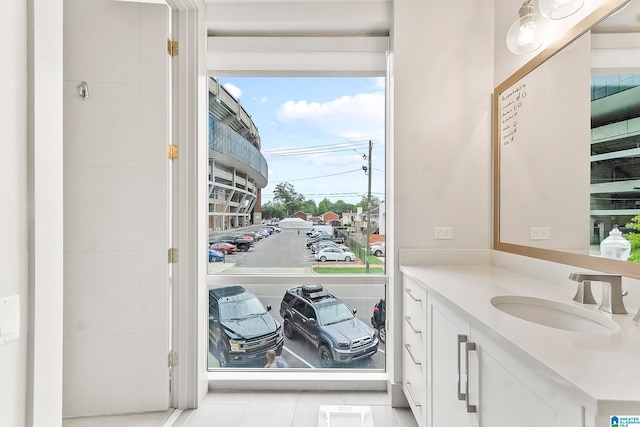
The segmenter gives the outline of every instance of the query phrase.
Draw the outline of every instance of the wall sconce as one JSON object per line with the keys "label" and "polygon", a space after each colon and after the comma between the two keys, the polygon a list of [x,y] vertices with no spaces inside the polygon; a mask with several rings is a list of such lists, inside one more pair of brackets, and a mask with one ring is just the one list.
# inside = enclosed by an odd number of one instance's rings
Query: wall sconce
{"label": "wall sconce", "polygon": [[506,41],[507,46],[511,52],[518,55],[522,55],[533,52],[541,47],[544,41],[546,35],[547,21],[541,14],[534,12],[534,7],[531,3],[531,0],[526,0],[519,10],[519,19],[514,22],[509,29],[507,34]]}
{"label": "wall sconce", "polygon": [[554,20],[565,18],[577,12],[584,4],[584,0],[539,0],[540,11],[542,15],[551,19]]}

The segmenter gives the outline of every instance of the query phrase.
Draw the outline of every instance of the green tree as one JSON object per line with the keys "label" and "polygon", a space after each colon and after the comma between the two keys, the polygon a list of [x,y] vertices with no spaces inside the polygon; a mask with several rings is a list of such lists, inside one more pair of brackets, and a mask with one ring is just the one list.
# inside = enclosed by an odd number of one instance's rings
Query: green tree
{"label": "green tree", "polygon": [[281,204],[272,202],[271,201],[262,205],[262,215],[263,219],[281,219],[285,217],[286,213],[285,208]]}
{"label": "green tree", "polygon": [[300,205],[299,209],[297,209],[309,214],[313,216],[315,216],[319,214],[318,209],[314,200],[312,199],[308,199],[310,200],[304,200]]}
{"label": "green tree", "polygon": [[342,200],[339,200],[334,203],[332,207],[332,211],[340,216],[344,213],[347,212],[351,212],[354,210],[354,206],[355,205],[346,203]]}
{"label": "green tree", "polygon": [[318,205],[318,214],[322,214],[327,212],[329,211],[333,211],[333,203],[325,197]]}
{"label": "green tree", "polygon": [[[363,197],[360,202],[357,203],[353,208],[362,207],[363,212],[367,212],[367,204],[368,200],[367,196],[363,196]],[[372,209],[380,205],[380,200],[377,196],[372,196],[371,199],[371,209]]]}
{"label": "green tree", "polygon": [[276,185],[274,189],[274,202],[281,204],[285,210],[286,216],[292,216],[296,211],[301,210],[301,207],[305,199],[303,195],[296,192],[294,186],[287,182],[283,182]]}
{"label": "green tree", "polygon": [[628,261],[633,262],[640,263],[640,215],[636,215],[630,220],[632,221],[624,226],[628,229],[632,229],[633,231],[624,234],[623,237],[629,241],[631,245],[631,252]]}

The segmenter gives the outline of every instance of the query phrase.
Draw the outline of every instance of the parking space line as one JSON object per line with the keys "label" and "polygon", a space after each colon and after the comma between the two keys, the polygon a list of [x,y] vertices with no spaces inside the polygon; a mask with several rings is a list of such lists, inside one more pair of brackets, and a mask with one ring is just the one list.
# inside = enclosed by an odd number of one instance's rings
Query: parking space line
{"label": "parking space line", "polygon": [[283,350],[284,349],[293,356],[306,365],[310,368],[314,369],[318,369],[316,367],[308,363],[306,360],[299,356],[288,348],[289,347],[283,346]]}

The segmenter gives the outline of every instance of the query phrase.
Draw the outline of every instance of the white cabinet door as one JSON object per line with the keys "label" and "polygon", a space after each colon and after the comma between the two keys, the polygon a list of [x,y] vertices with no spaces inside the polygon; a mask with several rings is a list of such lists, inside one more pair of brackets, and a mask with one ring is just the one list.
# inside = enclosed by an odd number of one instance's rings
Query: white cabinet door
{"label": "white cabinet door", "polygon": [[467,412],[464,395],[466,388],[466,369],[464,358],[464,341],[469,341],[470,325],[438,301],[430,297],[428,322],[430,335],[428,345],[430,355],[429,368],[429,386],[430,403],[427,411],[429,421],[428,426],[454,426],[461,427],[471,425],[471,415]]}
{"label": "white cabinet door", "polygon": [[505,347],[480,328],[471,327],[470,323],[448,306],[430,296],[428,312],[429,337],[428,341],[429,367],[428,371],[430,403],[427,412],[430,427],[446,425],[481,427],[563,427],[570,426],[583,427],[582,406],[558,389],[558,385],[551,376],[542,375],[540,371],[529,366],[526,359]]}
{"label": "white cabinet door", "polygon": [[492,427],[511,427],[515,425],[522,427],[558,427],[571,426],[584,427],[581,405],[559,390],[558,384],[536,372],[522,357],[518,357],[491,339],[482,331],[472,327],[471,334],[477,346],[478,375],[472,375],[472,387],[479,389],[480,403],[478,409],[479,426]]}

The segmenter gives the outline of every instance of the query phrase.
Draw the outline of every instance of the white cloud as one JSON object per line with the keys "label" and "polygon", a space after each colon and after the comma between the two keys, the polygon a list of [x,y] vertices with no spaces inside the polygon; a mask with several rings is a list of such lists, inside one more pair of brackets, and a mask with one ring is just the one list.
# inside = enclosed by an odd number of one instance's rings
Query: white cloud
{"label": "white cloud", "polygon": [[237,100],[241,99],[242,94],[242,90],[236,86],[230,83],[227,83],[222,86]]}
{"label": "white cloud", "polygon": [[341,97],[324,103],[310,102],[305,100],[285,102],[277,112],[277,117],[281,124],[292,130],[298,129],[313,130],[316,134],[334,136],[349,141],[372,139],[380,141],[384,141],[384,130],[383,126],[385,110],[385,97],[383,92],[373,92]]}

